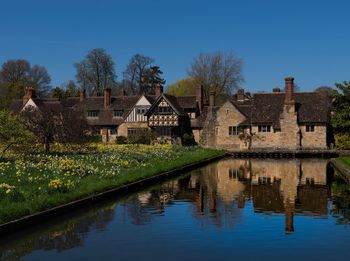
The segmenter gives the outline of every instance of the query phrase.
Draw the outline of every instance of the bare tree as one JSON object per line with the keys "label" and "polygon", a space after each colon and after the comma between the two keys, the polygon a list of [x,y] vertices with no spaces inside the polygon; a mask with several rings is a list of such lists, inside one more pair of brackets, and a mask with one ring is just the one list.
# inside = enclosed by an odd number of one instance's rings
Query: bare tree
{"label": "bare tree", "polygon": [[9,60],[3,64],[0,73],[2,82],[5,83],[8,88],[8,91],[11,97],[22,97],[24,92],[24,88],[28,85],[35,88],[36,92],[39,96],[43,96],[47,95],[50,88],[51,79],[45,67],[37,65],[31,66],[29,62],[25,60],[21,59],[15,60]]}
{"label": "bare tree", "polygon": [[148,92],[147,84],[148,84],[146,77],[150,69],[151,65],[154,61],[152,58],[138,54],[135,54],[130,60],[130,61],[126,69],[123,73],[124,78],[123,82],[127,91],[133,94],[137,94],[146,93]]}
{"label": "bare tree", "polygon": [[62,108],[59,104],[47,104],[38,109],[30,106],[23,111],[20,116],[27,127],[36,137],[37,141],[44,144],[46,153],[50,153],[50,144],[54,142],[66,143],[67,142],[72,142],[76,143],[84,141],[85,135],[89,127],[82,111]]}
{"label": "bare tree", "polygon": [[107,54],[105,50],[100,48],[97,48],[90,51],[83,60],[75,65],[77,72],[76,76],[77,80],[81,87],[87,89],[90,94],[94,92],[98,95],[101,95],[104,89],[107,87],[113,86],[116,80],[116,76],[114,67],[114,63],[110,55]]}
{"label": "bare tree", "polygon": [[22,59],[18,59],[16,60],[9,60],[5,62],[2,66],[1,73],[1,80],[8,83],[24,83],[26,82],[28,78],[28,74],[31,68],[30,63],[27,61]]}
{"label": "bare tree", "polygon": [[243,80],[242,73],[241,74],[242,66],[242,59],[237,58],[235,54],[231,52],[227,54],[220,52],[214,53],[202,53],[195,58],[188,73],[190,77],[194,79],[198,85],[203,85],[204,89],[204,96],[208,99],[210,91],[215,91],[216,95],[227,94],[229,95],[233,93],[234,90],[238,89],[239,85]]}
{"label": "bare tree", "polygon": [[27,84],[35,88],[39,96],[45,96],[49,93],[50,87],[49,85],[51,81],[51,78],[47,71],[45,67],[37,65],[34,65],[30,70],[28,76]]}

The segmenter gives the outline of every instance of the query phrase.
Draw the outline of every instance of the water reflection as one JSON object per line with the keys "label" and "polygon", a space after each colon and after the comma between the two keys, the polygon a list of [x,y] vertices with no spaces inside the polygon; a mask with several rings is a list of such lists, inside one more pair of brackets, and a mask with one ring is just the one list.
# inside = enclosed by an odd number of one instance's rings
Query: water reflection
{"label": "water reflection", "polygon": [[[285,229],[286,234],[299,230],[294,224],[295,215],[324,217],[335,216],[337,224],[349,224],[350,216],[350,188],[328,164],[328,160],[273,160],[245,159],[226,159],[194,171],[186,175],[153,187],[141,192],[135,193],[115,202],[105,203],[66,217],[61,221],[56,221],[41,228],[37,227],[18,235],[7,238],[0,238],[0,259],[16,260],[31,253],[36,250],[55,250],[59,252],[84,245],[84,240],[94,231],[107,231],[111,229],[111,223],[118,226],[123,224],[140,225],[157,225],[156,219],[164,218],[170,208],[177,208],[184,205],[190,210],[190,216],[200,227],[205,229],[209,227],[233,229],[243,223],[245,217],[242,210],[246,209],[257,215],[284,215]],[[176,221],[174,217],[171,222],[183,222],[180,220]],[[188,218],[184,213],[181,218]]]}

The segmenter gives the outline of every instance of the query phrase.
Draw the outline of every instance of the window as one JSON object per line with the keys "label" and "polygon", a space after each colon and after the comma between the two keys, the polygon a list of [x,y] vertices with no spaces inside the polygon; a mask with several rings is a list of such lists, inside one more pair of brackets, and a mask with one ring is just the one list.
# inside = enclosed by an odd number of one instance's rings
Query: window
{"label": "window", "polygon": [[87,111],[87,117],[98,117],[98,112],[100,112],[95,110],[93,111]]}
{"label": "window", "polygon": [[229,171],[229,178],[232,179],[237,179],[239,175],[239,171],[236,169],[234,169],[230,168]]}
{"label": "window", "polygon": [[258,128],[258,132],[271,132],[271,126],[269,125],[259,125]]}
{"label": "window", "polygon": [[137,114],[140,114],[144,115],[146,111],[146,109],[144,108],[137,108],[136,111]]}
{"label": "window", "polygon": [[110,135],[116,135],[116,129],[115,128],[111,128],[110,131]]}
{"label": "window", "polygon": [[128,128],[128,136],[133,136],[140,135],[147,132],[148,130],[148,128]]}
{"label": "window", "polygon": [[113,117],[122,117],[123,115],[123,110],[114,110],[113,113]]}
{"label": "window", "polygon": [[233,136],[238,135],[238,128],[235,126],[229,126],[229,136]]}
{"label": "window", "polygon": [[171,107],[158,107],[158,113],[161,114],[168,114],[172,113],[172,111]]}
{"label": "window", "polygon": [[172,128],[170,127],[158,127],[156,130],[159,135],[162,136],[171,136],[171,132]]}
{"label": "window", "polygon": [[306,132],[314,132],[315,130],[315,125],[306,125]]}

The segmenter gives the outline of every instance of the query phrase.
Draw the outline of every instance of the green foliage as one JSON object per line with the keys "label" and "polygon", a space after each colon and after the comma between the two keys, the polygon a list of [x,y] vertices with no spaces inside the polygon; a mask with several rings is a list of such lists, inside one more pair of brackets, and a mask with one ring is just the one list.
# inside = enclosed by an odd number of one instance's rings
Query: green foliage
{"label": "green foliage", "polygon": [[350,149],[350,90],[350,82],[343,81],[345,82],[341,83],[337,83],[336,86],[338,90],[333,93],[333,111],[332,120],[331,120],[335,135],[335,141],[337,149]]}
{"label": "green foliage", "polygon": [[345,150],[350,149],[350,134],[348,133],[343,132],[339,132],[334,135],[335,141],[335,145],[337,149]]}
{"label": "green foliage", "polygon": [[116,144],[127,144],[127,137],[123,136],[117,136],[116,139]]}
{"label": "green foliage", "polygon": [[4,110],[0,110],[0,142],[5,144],[5,148],[0,152],[0,158],[4,156],[5,153],[11,146],[19,144],[24,145],[32,141],[33,139],[33,134],[24,127],[24,126],[17,117],[8,111]]}
{"label": "green foliage", "polygon": [[176,82],[168,86],[167,91],[167,93],[172,94],[170,95],[178,96],[195,95],[196,93],[196,83],[194,79],[192,78],[186,78],[178,80]]}
{"label": "green foliage", "polygon": [[192,146],[196,145],[195,138],[194,140],[194,135],[192,134],[185,133],[182,138],[182,145],[187,146]]}
{"label": "green foliage", "polygon": [[156,134],[150,130],[146,130],[140,129],[141,130],[131,135],[127,138],[127,143],[132,144],[145,144],[149,145],[156,137]]}

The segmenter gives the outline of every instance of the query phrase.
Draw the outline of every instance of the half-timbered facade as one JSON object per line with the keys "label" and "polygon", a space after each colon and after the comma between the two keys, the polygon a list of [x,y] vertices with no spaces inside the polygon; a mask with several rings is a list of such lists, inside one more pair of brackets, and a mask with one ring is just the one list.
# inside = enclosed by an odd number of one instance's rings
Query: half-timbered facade
{"label": "half-timbered facade", "polygon": [[147,111],[146,115],[148,119],[148,124],[150,128],[151,128],[160,136],[168,139],[177,137],[181,137],[181,127],[184,114],[182,108],[178,104],[175,96],[165,94],[161,94],[153,104],[149,110]]}

